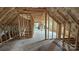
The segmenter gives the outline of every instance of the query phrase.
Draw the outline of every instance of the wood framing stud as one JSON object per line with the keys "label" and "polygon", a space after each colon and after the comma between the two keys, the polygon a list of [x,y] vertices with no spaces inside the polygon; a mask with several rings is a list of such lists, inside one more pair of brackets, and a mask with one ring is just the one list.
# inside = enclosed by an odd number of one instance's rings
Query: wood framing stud
{"label": "wood framing stud", "polygon": [[45,14],[45,41],[47,38],[47,11]]}

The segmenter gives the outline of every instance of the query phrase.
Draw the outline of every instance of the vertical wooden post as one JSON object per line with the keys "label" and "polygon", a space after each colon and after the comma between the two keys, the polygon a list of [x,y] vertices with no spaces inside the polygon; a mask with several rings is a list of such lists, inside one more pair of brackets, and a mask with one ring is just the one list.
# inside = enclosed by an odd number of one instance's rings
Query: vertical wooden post
{"label": "vertical wooden post", "polygon": [[11,38],[10,30],[10,26],[8,26],[9,30],[9,38]]}
{"label": "vertical wooden post", "polygon": [[45,12],[45,40],[47,40],[47,12]]}
{"label": "vertical wooden post", "polygon": [[69,25],[69,29],[68,38],[68,43],[70,39],[71,27],[71,22]]}
{"label": "vertical wooden post", "polygon": [[32,26],[31,24],[31,32],[32,30],[31,38],[33,36],[34,30],[34,18],[30,13],[31,17],[31,20],[32,18],[31,22]]}
{"label": "vertical wooden post", "polygon": [[63,38],[65,38],[65,23],[64,25],[64,29],[63,34]]}
{"label": "vertical wooden post", "polygon": [[16,29],[15,25],[12,26],[14,26],[14,37],[16,37],[16,33],[15,32],[16,32],[15,28]]}
{"label": "vertical wooden post", "polygon": [[48,40],[49,38],[49,16],[47,14],[48,26]]}
{"label": "vertical wooden post", "polygon": [[53,34],[54,24],[54,20],[52,18],[52,40],[53,38]]}
{"label": "vertical wooden post", "polygon": [[78,49],[78,45],[79,35],[79,29],[78,29],[76,38],[75,45],[75,49],[77,50]]}
{"label": "vertical wooden post", "polygon": [[56,31],[56,38],[58,38],[58,33],[59,29],[58,31],[59,27],[59,24],[57,22]]}
{"label": "vertical wooden post", "polygon": [[[24,37],[25,36],[24,33],[24,27],[25,29],[24,25],[25,27],[24,22],[24,18],[22,16],[23,24],[23,29],[22,36]],[[23,15],[23,14],[22,13],[22,15]]]}
{"label": "vertical wooden post", "polygon": [[11,29],[12,33],[11,31],[12,34],[12,38],[14,36],[13,29],[14,27],[11,25],[12,26]]}
{"label": "vertical wooden post", "polygon": [[63,49],[65,47],[64,43],[65,39],[65,28],[66,24],[64,22],[63,26],[64,24],[63,35]]}
{"label": "vertical wooden post", "polygon": [[60,23],[58,28],[59,28],[58,34],[58,38],[61,38],[61,23]]}
{"label": "vertical wooden post", "polygon": [[[71,23],[69,23],[69,29],[68,33],[69,31],[68,36],[68,43],[69,43],[71,31]],[[70,46],[68,44],[68,50],[70,50]]]}
{"label": "vertical wooden post", "polygon": [[17,18],[18,16],[18,24],[19,36],[21,36],[20,31],[20,25],[19,14],[18,14]]}
{"label": "vertical wooden post", "polygon": [[12,32],[14,38],[14,26],[12,24]]}
{"label": "vertical wooden post", "polygon": [[2,42],[2,38],[0,36],[1,44]]}

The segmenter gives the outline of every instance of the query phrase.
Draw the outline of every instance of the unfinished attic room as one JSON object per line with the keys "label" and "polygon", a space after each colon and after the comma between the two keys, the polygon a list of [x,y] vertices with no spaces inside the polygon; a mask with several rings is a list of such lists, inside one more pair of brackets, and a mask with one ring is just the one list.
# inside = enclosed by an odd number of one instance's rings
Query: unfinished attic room
{"label": "unfinished attic room", "polygon": [[79,8],[77,7],[0,7],[0,51],[78,51],[79,49]]}

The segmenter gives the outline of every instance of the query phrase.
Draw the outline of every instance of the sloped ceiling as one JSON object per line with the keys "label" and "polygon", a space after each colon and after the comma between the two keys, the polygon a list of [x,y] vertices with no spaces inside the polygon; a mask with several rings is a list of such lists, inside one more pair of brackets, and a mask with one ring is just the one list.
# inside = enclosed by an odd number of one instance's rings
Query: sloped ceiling
{"label": "sloped ceiling", "polygon": [[[54,15],[55,12],[56,14],[56,15],[53,17],[54,16],[52,16],[53,18],[54,19],[58,18],[57,17],[57,12],[60,16],[58,16],[60,19],[58,19],[58,22],[62,21],[61,22],[62,24],[66,23],[67,27],[66,26],[67,30],[69,28],[69,24],[68,23],[72,24],[71,25],[71,32],[73,37],[75,37],[77,34],[77,32],[79,28],[79,8],[76,8],[72,7],[74,8],[68,7],[64,7],[66,8],[62,7],[63,8],[59,7],[57,8],[47,8],[47,9],[51,14],[52,15]],[[56,18],[54,18],[55,16],[56,16]],[[61,18],[62,15],[63,18]],[[63,19],[64,17],[64,21]]]}
{"label": "sloped ceiling", "polygon": [[[51,12],[53,14],[57,12],[58,13],[63,17],[65,21],[68,21],[72,23],[72,22],[76,22],[79,26],[79,8],[74,8],[76,7],[70,8],[72,7],[60,7],[62,8],[58,7],[56,8],[47,8],[49,12]],[[72,14],[72,18],[71,16]],[[70,14],[71,14],[71,15],[70,16]],[[62,20],[63,22],[63,19]]]}
{"label": "sloped ceiling", "polygon": [[[54,19],[56,19],[56,21],[64,23],[66,21],[73,23],[74,21],[73,19],[75,19],[75,23],[74,24],[76,23],[77,24],[79,25],[79,8],[64,8],[63,6],[62,8],[58,8],[57,7],[56,8],[55,7],[53,8],[52,6],[51,8],[40,8],[40,7],[37,7],[37,8],[32,8],[31,6],[30,8],[26,8],[24,7],[24,8],[18,8],[18,7],[17,8],[0,8],[0,23],[2,23],[2,24],[7,24],[9,22],[10,23],[12,19],[15,19],[16,16],[17,16],[17,12],[19,11],[19,12],[23,12],[23,13],[25,12],[25,13],[28,13],[29,10],[29,13],[32,13],[32,15],[42,15],[42,14],[45,11],[45,9],[47,9],[50,12],[50,15],[52,15],[54,17]],[[36,14],[35,12],[38,12],[39,11],[39,13]],[[71,10],[70,12],[69,10]],[[71,16],[71,14],[73,15]],[[27,12],[26,12],[27,9]],[[72,20],[71,19],[72,19]],[[10,21],[10,22],[9,21]]]}
{"label": "sloped ceiling", "polygon": [[6,25],[14,23],[13,19],[14,21],[17,17],[17,14],[19,17],[18,13],[21,14],[21,13],[25,13],[26,14],[31,13],[32,16],[38,16],[42,15],[45,9],[43,8],[30,8],[32,7],[28,8],[20,8],[22,7],[19,8],[15,7],[17,8],[14,7],[10,8],[12,7],[8,8],[0,8],[1,9],[0,12],[1,10],[0,17],[0,24]]}

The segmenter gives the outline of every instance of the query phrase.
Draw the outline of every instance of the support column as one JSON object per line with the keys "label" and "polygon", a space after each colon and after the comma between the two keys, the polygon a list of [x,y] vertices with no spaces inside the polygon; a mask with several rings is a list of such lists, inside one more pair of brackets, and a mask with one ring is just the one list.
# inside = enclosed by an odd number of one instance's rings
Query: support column
{"label": "support column", "polygon": [[71,22],[69,25],[69,29],[68,38],[68,43],[70,39],[71,27]]}
{"label": "support column", "polygon": [[9,30],[9,38],[11,38],[10,30],[11,32],[10,27],[10,26],[8,26]]}
{"label": "support column", "polygon": [[[69,31],[68,36],[68,43],[69,43],[71,31],[71,23],[69,23],[69,29],[68,33]],[[70,46],[68,44],[68,50],[70,50]]]}
{"label": "support column", "polygon": [[19,15],[17,16],[18,18],[18,24],[19,36],[21,36],[20,29],[20,24]]}
{"label": "support column", "polygon": [[58,38],[61,38],[61,24],[60,22],[59,27]]}
{"label": "support column", "polygon": [[49,16],[47,16],[48,24],[48,40],[49,38]]}
{"label": "support column", "polygon": [[0,41],[1,44],[3,42],[1,36],[0,39],[1,43]]}
{"label": "support column", "polygon": [[65,28],[66,24],[64,24],[64,29],[63,34],[63,38],[65,38]]}
{"label": "support column", "polygon": [[57,22],[56,33],[56,38],[58,38],[59,32],[59,24]]}
{"label": "support column", "polygon": [[47,38],[47,12],[45,12],[45,41]]}
{"label": "support column", "polygon": [[62,24],[64,25],[63,34],[63,49],[65,47],[64,43],[65,39],[65,29],[66,23]]}
{"label": "support column", "polygon": [[78,43],[79,37],[79,29],[78,29],[76,38],[75,47],[76,51],[78,49],[78,45],[79,41]]}
{"label": "support column", "polygon": [[54,29],[53,31],[54,27],[54,20],[52,18],[52,40],[53,38],[53,33]]}

